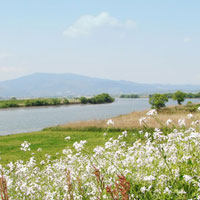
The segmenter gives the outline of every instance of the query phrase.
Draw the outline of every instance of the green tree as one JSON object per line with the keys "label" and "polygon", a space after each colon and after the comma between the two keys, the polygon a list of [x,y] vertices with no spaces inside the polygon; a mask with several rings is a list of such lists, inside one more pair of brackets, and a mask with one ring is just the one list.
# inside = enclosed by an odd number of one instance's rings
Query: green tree
{"label": "green tree", "polygon": [[60,105],[61,104],[60,99],[56,98],[52,98],[51,100],[51,104],[54,105]]}
{"label": "green tree", "polygon": [[172,98],[173,100],[177,100],[178,104],[181,105],[182,103],[182,101],[183,103],[186,97],[186,93],[185,93],[181,91],[177,91],[173,94]]}
{"label": "green tree", "polygon": [[62,101],[63,104],[69,104],[70,103],[68,99],[66,98],[65,97]]}
{"label": "green tree", "polygon": [[88,103],[88,99],[85,97],[80,97],[80,102],[83,104],[87,104]]}
{"label": "green tree", "polygon": [[152,108],[156,109],[160,109],[161,107],[165,107],[165,103],[168,102],[168,98],[166,94],[154,94],[150,96],[149,99],[149,103],[150,103]]}

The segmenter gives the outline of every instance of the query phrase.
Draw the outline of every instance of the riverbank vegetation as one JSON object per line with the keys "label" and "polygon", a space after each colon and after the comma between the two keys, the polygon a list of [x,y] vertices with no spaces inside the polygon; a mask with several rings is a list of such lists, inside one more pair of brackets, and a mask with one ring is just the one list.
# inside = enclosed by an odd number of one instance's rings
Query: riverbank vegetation
{"label": "riverbank vegetation", "polygon": [[[147,98],[152,96],[153,95],[155,94],[146,95],[136,94],[122,94],[118,97],[123,98]],[[184,92],[185,96],[185,98],[200,98],[200,92],[194,93],[188,93]],[[173,99],[173,97],[175,93],[164,93],[167,97],[169,99]]]}
{"label": "riverbank vegetation", "polygon": [[[157,93],[155,94],[149,95],[149,103],[151,106],[151,108],[159,109],[163,107],[165,107],[166,102],[168,102],[168,99],[171,98],[176,101],[177,101],[178,105],[180,105],[184,102],[188,95],[186,95],[188,94],[181,91],[176,91],[175,93],[161,94]],[[188,104],[192,104],[191,100],[190,102],[189,100]]]}
{"label": "riverbank vegetation", "polygon": [[23,107],[42,106],[56,106],[61,105],[78,104],[82,103],[83,104],[88,103],[93,104],[110,103],[114,101],[114,97],[113,99],[109,94],[103,94],[97,95],[93,97],[89,98],[84,97],[71,99],[63,98],[45,98],[27,99],[18,99],[14,98],[7,100],[0,100],[0,108],[12,108]]}
{"label": "riverbank vegetation", "polygon": [[[185,98],[200,98],[200,92],[196,93],[185,93]],[[167,97],[169,98],[173,98],[174,93],[166,93]]]}
{"label": "riverbank vegetation", "polygon": [[[104,200],[153,199],[157,200],[164,199],[191,199],[198,200],[200,197],[199,193],[200,187],[200,128],[199,123],[200,107],[197,107],[193,113],[188,113],[186,108],[183,110],[188,114],[178,120],[177,127],[172,119],[167,119],[164,124],[161,122],[160,115],[156,110],[151,110],[144,114],[139,120],[140,126],[140,130],[117,132],[109,131],[109,127],[113,129],[117,125],[117,121],[109,119],[106,123],[106,128],[104,132],[58,131],[44,131],[33,133],[14,135],[1,137],[4,145],[0,145],[2,156],[1,162],[8,157],[16,155],[21,158],[16,162],[11,162],[6,166],[0,166],[1,173],[0,178],[0,193],[3,199],[45,199],[78,199]],[[156,127],[152,130],[149,125],[150,120],[154,120],[161,125],[160,129]],[[170,112],[174,109],[178,112],[184,112],[174,107]]]}
{"label": "riverbank vegetation", "polygon": [[39,106],[44,106],[61,105],[65,105],[69,104],[78,103],[78,101],[71,100],[70,102],[67,98],[37,98],[35,99],[17,99],[1,100],[0,103],[0,108],[11,108],[22,107]]}
{"label": "riverbank vegetation", "polygon": [[120,95],[120,98],[140,98],[140,95],[138,94],[124,94]]}
{"label": "riverbank vegetation", "polygon": [[90,103],[91,104],[99,104],[106,103],[110,103],[114,102],[115,99],[108,94],[107,93],[104,93],[97,95],[93,97],[88,98],[84,97],[82,97],[80,98],[80,102],[84,104]]}
{"label": "riverbank vegetation", "polygon": [[[171,119],[172,119],[175,125],[178,125],[178,121],[181,117],[182,118],[184,119],[187,114],[192,113],[194,117],[199,117],[198,107],[200,106],[200,102],[199,104],[191,104],[187,105],[175,106],[164,107],[162,108],[158,111],[159,115],[160,122],[165,125],[166,120],[170,118]],[[115,128],[124,129],[130,129],[139,128],[140,126],[139,119],[143,116],[144,116],[147,111],[147,110],[143,111],[138,111],[134,112],[124,115],[117,116],[112,118],[115,123]],[[57,127],[55,128],[64,128],[68,129],[69,128],[77,130],[81,130],[90,128],[106,128],[106,120],[90,120],[88,121],[83,121],[64,124]],[[161,128],[161,124],[154,120],[151,119],[148,121],[149,127],[156,128]],[[187,122],[186,124],[187,128],[189,125]]]}

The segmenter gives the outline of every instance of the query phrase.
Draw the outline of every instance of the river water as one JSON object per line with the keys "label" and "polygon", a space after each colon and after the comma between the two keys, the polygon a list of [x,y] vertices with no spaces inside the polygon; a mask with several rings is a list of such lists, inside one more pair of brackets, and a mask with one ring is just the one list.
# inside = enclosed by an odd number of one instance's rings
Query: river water
{"label": "river water", "polygon": [[[1,109],[0,112],[0,135],[6,135],[25,132],[37,131],[42,129],[46,127],[53,126],[70,122],[80,121],[84,120],[103,119],[110,118],[116,116],[129,113],[134,111],[138,111],[150,108],[150,106],[148,102],[148,98],[132,99],[124,99],[116,98],[115,102],[110,104],[86,105],[70,105],[54,107],[41,107],[23,108]],[[200,101],[199,99],[189,99],[185,101],[185,103],[189,100],[196,103]],[[176,101],[169,100],[168,105],[172,105],[176,104]]]}

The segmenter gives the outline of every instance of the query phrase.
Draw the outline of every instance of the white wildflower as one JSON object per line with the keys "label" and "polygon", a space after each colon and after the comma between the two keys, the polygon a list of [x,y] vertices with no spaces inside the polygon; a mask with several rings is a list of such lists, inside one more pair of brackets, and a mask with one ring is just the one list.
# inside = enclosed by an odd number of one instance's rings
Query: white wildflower
{"label": "white wildflower", "polygon": [[184,178],[186,182],[190,182],[192,179],[192,177],[188,175],[184,175],[183,178]]}
{"label": "white wildflower", "polygon": [[143,134],[143,130],[140,130],[139,133],[140,135]]}
{"label": "white wildflower", "polygon": [[200,124],[200,120],[195,120],[197,121],[192,121],[191,124],[192,126],[196,126],[196,125]]}
{"label": "white wildflower", "polygon": [[164,193],[166,193],[170,194],[171,192],[171,191],[167,186],[164,191]]}
{"label": "white wildflower", "polygon": [[185,194],[187,193],[183,190],[185,189],[181,189],[178,193],[179,194]]}
{"label": "white wildflower", "polygon": [[156,109],[153,109],[149,111],[145,114],[148,116],[153,116],[157,115],[157,113]]}
{"label": "white wildflower", "polygon": [[38,148],[37,151],[40,152],[42,151],[42,148]]}
{"label": "white wildflower", "polygon": [[187,118],[190,119],[193,117],[193,113],[192,115],[191,113],[187,115]]}
{"label": "white wildflower", "polygon": [[30,142],[24,141],[25,142],[21,144],[21,148],[19,148],[23,151],[30,151],[30,145],[32,144],[28,143]]}
{"label": "white wildflower", "polygon": [[145,185],[144,187],[141,187],[140,190],[142,193],[145,193],[146,189]]}
{"label": "white wildflower", "polygon": [[142,179],[145,181],[151,181],[155,180],[155,177],[151,175],[150,176],[146,176]]}
{"label": "white wildflower", "polygon": [[166,122],[166,125],[169,126],[172,122],[171,118],[170,120],[169,118]]}
{"label": "white wildflower", "polygon": [[110,118],[107,122],[107,126],[108,125],[112,124],[114,127],[114,121],[111,119]]}
{"label": "white wildflower", "polygon": [[185,119],[180,119],[179,118],[178,123],[181,128],[182,126],[186,126]]}
{"label": "white wildflower", "polygon": [[46,164],[45,163],[45,161],[43,160],[39,163],[42,165]]}
{"label": "white wildflower", "polygon": [[84,143],[85,144],[88,142],[85,140],[81,140],[78,144],[78,142],[75,142],[73,145],[76,150],[76,151],[80,152],[84,147]]}
{"label": "white wildflower", "polygon": [[127,131],[123,131],[122,134],[124,137],[127,137]]}
{"label": "white wildflower", "polygon": [[66,142],[68,140],[70,140],[70,136],[66,136],[65,138]]}
{"label": "white wildflower", "polygon": [[145,117],[143,117],[139,119],[140,126],[141,125],[142,125],[146,123],[147,122],[147,118]]}

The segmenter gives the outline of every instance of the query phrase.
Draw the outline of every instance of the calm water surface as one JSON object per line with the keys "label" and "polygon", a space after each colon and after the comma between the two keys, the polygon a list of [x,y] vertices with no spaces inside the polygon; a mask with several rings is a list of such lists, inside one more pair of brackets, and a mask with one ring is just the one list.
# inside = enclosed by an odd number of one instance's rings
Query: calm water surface
{"label": "calm water surface", "polygon": [[[122,99],[116,98],[115,102],[110,104],[92,105],[72,105],[56,107],[25,108],[7,109],[0,109],[0,135],[5,135],[18,133],[35,131],[40,130],[46,127],[53,126],[70,122],[85,120],[100,119],[104,119],[112,117],[119,115],[150,108],[147,98],[141,99]],[[168,103],[169,106],[177,103],[171,100]],[[199,99],[192,99],[191,102],[199,102]],[[185,103],[188,101],[186,99]]]}

